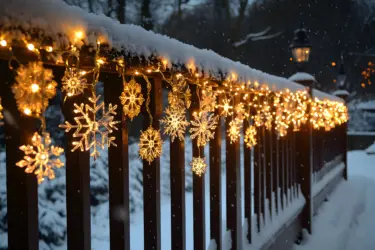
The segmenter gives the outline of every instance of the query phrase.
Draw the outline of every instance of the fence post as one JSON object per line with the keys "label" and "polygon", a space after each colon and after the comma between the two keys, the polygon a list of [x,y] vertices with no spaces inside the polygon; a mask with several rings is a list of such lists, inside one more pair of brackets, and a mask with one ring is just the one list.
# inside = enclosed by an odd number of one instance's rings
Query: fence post
{"label": "fence post", "polygon": [[[193,197],[194,201],[193,206],[193,215],[194,219],[193,223],[194,241],[194,250],[206,250],[205,233],[205,175],[199,176],[193,173]],[[192,107],[191,113],[197,112],[199,108],[199,100],[196,89],[197,87],[196,85],[192,85],[192,102],[191,109]],[[204,158],[204,147],[197,147],[197,138],[192,140],[193,157],[199,157]]]}
{"label": "fence post", "polygon": [[[341,146],[342,148],[343,157],[343,161],[345,165],[345,168],[343,172],[343,176],[346,181],[348,178],[348,167],[347,160],[348,142],[347,133],[348,123],[346,122],[339,126],[340,134],[340,136],[343,136],[342,142],[343,142]],[[341,91],[343,92],[337,92],[340,93],[335,95],[339,97],[341,98],[346,102],[349,95],[350,94],[346,91]]]}
{"label": "fence post", "polygon": [[22,159],[25,154],[18,148],[22,145],[27,144],[31,144],[31,139],[36,129],[36,120],[32,118],[21,116],[18,110],[15,99],[10,87],[14,82],[13,72],[8,67],[7,61],[1,61],[0,68],[0,72],[2,72],[2,77],[0,77],[0,86],[2,98],[2,105],[8,114],[8,118],[11,117],[15,123],[12,123],[10,119],[5,119],[5,127],[6,161],[7,209],[8,229],[8,250],[15,250],[21,249],[28,250],[37,250],[39,246],[38,213],[38,204],[37,179],[35,175],[24,173],[25,169],[17,167],[16,163]]}
{"label": "fence post", "polygon": [[[232,250],[242,249],[242,236],[241,207],[241,184],[240,161],[240,154],[239,139],[235,142],[231,142],[231,141],[227,134],[226,139],[226,178],[227,178],[226,182],[227,204],[226,202],[227,216],[227,229],[231,231]],[[227,117],[226,122],[226,130],[229,130],[229,125],[232,120],[232,118]],[[234,97],[234,106],[239,103],[240,95]]]}
{"label": "fence post", "polygon": [[108,168],[109,190],[109,201],[110,249],[115,250],[119,249],[124,250],[130,250],[130,246],[129,191],[129,172],[128,137],[128,126],[126,117],[123,113],[122,106],[118,95],[123,91],[123,83],[118,74],[102,73],[101,76],[105,85],[104,88],[104,97],[107,105],[110,103],[117,106],[116,115],[114,116],[114,120],[121,121],[121,125],[118,125],[118,130],[113,130],[112,136],[114,136],[117,147],[111,146],[108,150]]}
{"label": "fence post", "polygon": [[[221,121],[219,118],[219,122],[215,130],[215,136],[210,142],[210,198],[210,219],[211,239],[214,239],[216,242],[217,250],[222,250],[222,209],[221,188],[221,156]],[[215,111],[215,115],[220,115],[220,112],[217,108]]]}
{"label": "fence post", "polygon": [[[68,249],[71,250],[77,249],[86,250],[91,250],[91,237],[90,206],[90,152],[86,151],[82,152],[78,149],[72,153],[73,146],[72,142],[75,141],[72,130],[66,134],[65,144],[66,166],[66,195],[67,217],[67,235]],[[74,103],[78,104],[87,102],[87,91],[84,95],[66,98],[66,100],[62,105],[62,111],[66,121],[72,124],[76,124],[74,109],[75,111]],[[53,71],[60,76],[55,75],[56,80],[60,82],[64,71],[63,67]]]}
{"label": "fence post", "polygon": [[256,137],[257,144],[254,147],[254,213],[256,214],[257,222],[256,220],[257,225],[257,229],[259,233],[260,232],[261,226],[262,206],[263,202],[261,194],[261,176],[262,166],[261,162],[262,162],[261,158],[262,150],[262,137],[261,132],[262,128],[260,127],[256,127],[257,134]]}
{"label": "fence post", "polygon": [[[161,231],[160,210],[160,159],[156,158],[150,163],[143,159],[143,190],[144,212],[144,249],[161,250],[161,239],[160,235]],[[152,88],[150,92],[150,101],[149,108],[153,118],[153,122],[152,126],[157,131],[160,127],[159,119],[162,113],[162,80],[159,78],[148,79],[151,82]],[[143,129],[146,131],[150,124],[150,119],[148,113],[144,111]],[[144,97],[147,97],[147,93],[145,83],[143,88]],[[142,79],[140,79],[142,83],[146,82]]]}
{"label": "fence post", "polygon": [[[252,174],[251,161],[251,149],[247,147],[245,142],[243,143],[244,151],[244,210],[245,220],[247,220],[248,228],[247,234],[246,236],[249,243],[253,242],[252,241],[252,217],[253,219],[252,210],[253,203],[252,200],[252,184],[251,180],[253,173]],[[244,134],[249,126],[249,125],[247,120],[246,121],[245,119],[243,128]]]}

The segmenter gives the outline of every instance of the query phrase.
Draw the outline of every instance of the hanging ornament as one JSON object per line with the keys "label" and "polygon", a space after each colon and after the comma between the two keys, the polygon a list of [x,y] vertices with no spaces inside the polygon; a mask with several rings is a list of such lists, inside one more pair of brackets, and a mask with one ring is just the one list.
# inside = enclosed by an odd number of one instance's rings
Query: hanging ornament
{"label": "hanging ornament", "polygon": [[223,101],[221,105],[219,105],[222,109],[222,111],[220,115],[226,117],[227,117],[227,116],[232,114],[232,110],[233,108],[230,103],[230,100],[226,98],[224,99],[223,100]]}
{"label": "hanging ornament", "polygon": [[48,106],[48,100],[55,96],[57,83],[53,79],[53,74],[52,70],[45,69],[42,62],[31,62],[26,66],[22,65],[17,69],[16,84],[12,85],[12,90],[15,95],[16,103],[17,101],[18,108],[21,112],[27,115],[40,116]]}
{"label": "hanging ornament", "polygon": [[147,76],[143,75],[143,77],[147,83],[147,93],[146,108],[148,115],[149,113],[150,124],[147,130],[145,131],[141,131],[139,147],[139,154],[141,159],[148,161],[149,164],[157,158],[161,157],[162,149],[162,142],[163,144],[161,137],[160,130],[156,130],[152,127],[153,121],[153,117],[152,117],[150,109],[149,110],[150,100],[151,84]]}
{"label": "hanging ornament", "polygon": [[143,104],[144,100],[142,93],[141,85],[137,83],[133,77],[132,77],[129,83],[124,82],[124,89],[120,97],[121,103],[123,106],[123,111],[125,115],[128,115],[131,120],[139,114],[141,109],[141,105]]}
{"label": "hanging ornament", "polygon": [[196,112],[192,114],[194,119],[191,122],[192,127],[189,130],[191,134],[191,139],[193,139],[197,138],[197,146],[205,146],[209,140],[214,138],[214,131],[218,123],[219,118],[218,116],[214,116],[214,114],[209,114],[206,112],[202,112],[199,116]]}
{"label": "hanging ornament", "polygon": [[229,129],[227,130],[228,134],[229,139],[230,137],[230,142],[231,144],[237,142],[237,141],[240,137],[241,121],[235,119],[231,121],[230,121],[229,125]]}
{"label": "hanging ornament", "polygon": [[[117,105],[113,106],[110,103],[107,111],[106,112],[104,102],[96,103],[99,101],[100,95],[96,97],[95,93],[92,97],[88,98],[90,105],[81,103],[80,105],[74,104],[75,109],[74,113],[79,114],[74,119],[76,122],[75,126],[67,121],[62,125],[59,126],[65,129],[65,132],[69,132],[71,129],[75,129],[73,136],[75,138],[81,138],[77,141],[74,140],[72,152],[79,148],[82,151],[93,149],[91,155],[95,160],[100,154],[97,148],[99,145],[103,150],[105,146],[110,147],[110,145],[118,146],[113,142],[115,138],[108,135],[113,132],[113,129],[117,130],[116,125],[120,121],[113,121]],[[98,119],[98,112],[101,111],[101,117]],[[97,136],[99,136],[100,140],[97,140]]]}
{"label": "hanging ornament", "polygon": [[171,136],[172,143],[177,136],[180,141],[184,141],[184,137],[186,128],[189,124],[189,123],[186,118],[185,113],[185,109],[177,108],[173,108],[167,107],[165,113],[166,114],[164,118],[160,120],[161,124],[164,125],[164,133],[170,136]]}
{"label": "hanging ornament", "polygon": [[205,162],[205,158],[198,157],[194,157],[192,160],[191,164],[190,162],[191,170],[194,174],[195,174],[200,177],[204,174],[207,166]]}
{"label": "hanging ornament", "polygon": [[41,137],[36,131],[32,139],[32,145],[23,145],[19,148],[25,153],[24,159],[16,163],[18,167],[22,168],[26,167],[25,172],[28,173],[34,173],[37,177],[39,185],[44,179],[44,177],[48,177],[50,179],[55,179],[55,174],[53,168],[61,168],[64,164],[58,157],[65,151],[59,147],[51,146],[51,141],[49,133],[43,133]]}
{"label": "hanging ornament", "polygon": [[189,108],[191,104],[191,92],[189,86],[186,81],[185,77],[180,74],[175,75],[170,79],[166,79],[162,73],[162,75],[163,79],[169,83],[171,87],[171,91],[168,95],[168,102],[171,107],[176,108]]}
{"label": "hanging ornament", "polygon": [[66,93],[68,97],[70,97],[78,95],[83,93],[85,88],[86,88],[87,82],[86,78],[85,77],[86,73],[85,71],[81,71],[77,68],[73,67],[67,67],[63,78],[62,79],[62,91]]}
{"label": "hanging ornament", "polygon": [[248,115],[246,112],[244,103],[240,102],[242,103],[240,103],[235,106],[235,110],[236,118],[238,121],[242,121],[249,116]]}
{"label": "hanging ornament", "polygon": [[[2,114],[3,108],[1,102],[1,96],[0,98],[0,119],[1,121],[4,117],[3,116],[3,112]],[[4,122],[0,121],[0,126],[4,124],[2,123]]]}
{"label": "hanging ornament", "polygon": [[139,154],[141,158],[142,159],[148,161],[149,164],[157,158],[161,157],[162,149],[162,141],[161,137],[160,132],[159,130],[156,130],[150,126],[147,130],[143,132],[141,131],[140,141],[139,146]]}
{"label": "hanging ornament", "polygon": [[216,100],[217,96],[217,92],[213,90],[211,86],[207,86],[203,91],[202,89],[202,99],[200,103],[200,107],[202,112],[213,112],[215,109]]}
{"label": "hanging ornament", "polygon": [[247,147],[250,148],[254,147],[257,143],[256,139],[257,131],[255,126],[249,126],[246,130],[245,132],[244,141]]}

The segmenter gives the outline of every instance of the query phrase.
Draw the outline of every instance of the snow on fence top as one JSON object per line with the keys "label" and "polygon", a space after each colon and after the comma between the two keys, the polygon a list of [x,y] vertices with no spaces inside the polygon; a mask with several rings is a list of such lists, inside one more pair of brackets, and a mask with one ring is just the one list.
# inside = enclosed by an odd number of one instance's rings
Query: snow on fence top
{"label": "snow on fence top", "polygon": [[[3,28],[12,27],[19,27],[26,30],[35,29],[39,29],[43,31],[45,36],[51,37],[56,43],[68,45],[74,38],[75,34],[79,31],[87,35],[84,42],[89,45],[96,44],[96,36],[98,35],[115,50],[124,52],[127,56],[144,58],[148,60],[155,57],[159,59],[167,60],[167,67],[177,69],[182,66],[200,72],[206,77],[211,77],[215,79],[222,80],[228,77],[235,78],[236,82],[243,83],[256,82],[267,85],[273,90],[278,90],[289,89],[294,92],[305,88],[301,85],[284,78],[275,76],[253,69],[239,62],[235,62],[221,56],[210,50],[196,48],[169,37],[145,30],[139,26],[123,24],[106,16],[88,13],[76,6],[71,6],[60,0],[13,0],[2,2],[0,12],[0,24]],[[317,92],[318,97],[322,99],[338,99],[329,95],[322,95],[321,92]]]}

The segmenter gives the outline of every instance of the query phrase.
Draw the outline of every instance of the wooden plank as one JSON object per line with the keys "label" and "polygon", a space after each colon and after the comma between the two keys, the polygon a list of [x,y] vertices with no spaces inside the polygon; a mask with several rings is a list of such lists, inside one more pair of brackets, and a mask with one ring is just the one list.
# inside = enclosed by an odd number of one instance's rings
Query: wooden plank
{"label": "wooden plank", "polygon": [[289,199],[292,204],[293,201],[293,186],[294,182],[293,177],[293,160],[294,160],[292,148],[292,138],[293,134],[291,130],[290,130],[288,134],[288,170],[289,168],[288,174],[288,178],[289,182],[288,186],[290,190],[289,193]]}
{"label": "wooden plank", "polygon": [[265,158],[266,152],[266,147],[267,143],[266,136],[266,130],[264,126],[262,126],[261,131],[261,137],[259,141],[261,148],[261,153],[260,157],[261,157],[260,173],[261,201],[261,211],[263,219],[263,222],[265,222],[265,217],[266,203],[265,205],[266,199],[266,156]]}
{"label": "wooden plank", "polygon": [[279,159],[278,161],[279,153],[279,141],[275,130],[274,129],[271,135],[272,155],[272,166],[273,172],[272,179],[273,183],[272,188],[273,186],[272,191],[274,193],[275,201],[274,199],[275,211],[275,216],[278,212],[279,208],[279,198],[278,194],[279,186],[279,170],[280,172],[279,165]]}
{"label": "wooden plank", "polygon": [[[211,239],[214,239],[216,242],[217,250],[222,250],[222,215],[221,184],[221,125],[220,121],[215,130],[215,136],[210,142],[210,231]],[[220,111],[216,109],[215,114],[220,116]]]}
{"label": "wooden plank", "polygon": [[21,116],[17,108],[15,99],[10,86],[14,83],[14,73],[8,67],[8,61],[0,61],[0,72],[2,72],[2,76],[0,79],[0,85],[2,100],[2,106],[7,112],[8,118],[11,117],[13,119],[4,119],[5,140],[6,150],[6,174],[7,196],[8,243],[8,250],[15,250],[21,249],[30,250],[37,250],[39,247],[38,210],[37,177],[33,174],[28,174],[23,171],[26,169],[17,167],[16,163],[24,158],[24,152],[19,149],[20,145],[31,144],[31,139],[33,135],[37,130],[37,121],[32,118]]}
{"label": "wooden plank", "polygon": [[129,195],[129,164],[128,141],[128,126],[126,117],[123,113],[123,110],[119,96],[123,89],[123,84],[122,79],[116,74],[101,73],[101,76],[104,83],[104,95],[106,105],[110,104],[117,105],[117,113],[113,119],[122,123],[117,125],[118,130],[113,130],[111,136],[115,137],[114,143],[116,143],[117,147],[112,146],[108,149],[109,193],[109,201],[110,249],[115,250],[119,249],[124,250],[130,250],[130,230]]}
{"label": "wooden plank", "polygon": [[285,141],[284,143],[285,138],[284,137],[280,137],[278,141],[278,145],[279,149],[278,154],[279,174],[278,179],[279,179],[280,191],[280,200],[281,208],[279,209],[284,209],[284,204],[285,200],[284,197],[285,189],[284,182],[285,184],[284,178],[285,166],[284,162],[285,154],[284,156]]}
{"label": "wooden plank", "polygon": [[[91,249],[91,233],[90,210],[90,151],[81,152],[79,149],[74,152],[71,151],[73,147],[72,142],[77,140],[73,136],[73,132],[72,130],[66,134],[65,148],[66,162],[66,194],[67,216],[67,233],[68,249],[72,250],[76,249],[89,250]],[[90,94],[86,92],[84,95],[66,98],[66,102],[62,104],[62,111],[66,121],[72,124],[77,124],[73,117],[77,116],[74,112],[74,103],[88,103],[87,96]],[[61,68],[54,70],[57,81],[61,81],[64,69]],[[65,97],[64,95],[62,101]]]}
{"label": "wooden plank", "polygon": [[[205,175],[199,176],[193,174],[193,198],[194,202],[193,205],[193,214],[194,220],[193,218],[194,246],[194,250],[206,250],[205,233]],[[196,93],[196,85],[191,86],[192,90],[192,100],[191,113],[196,112],[199,108],[199,99]],[[204,158],[204,147],[197,147],[197,138],[192,140],[193,157],[199,157]]]}
{"label": "wooden plank", "polygon": [[341,125],[341,135],[340,135],[342,139],[342,149],[343,161],[345,165],[345,168],[343,172],[343,176],[345,180],[348,180],[348,162],[347,158],[348,146],[348,138],[347,136],[348,124],[347,122]]}
{"label": "wooden plank", "polygon": [[258,232],[260,231],[261,205],[262,207],[261,196],[261,184],[260,180],[261,164],[261,152],[262,148],[261,139],[261,128],[257,126],[256,131],[257,129],[257,133],[256,140],[257,138],[257,143],[254,147],[254,213],[256,214],[257,222],[256,220]]}
{"label": "wooden plank", "polygon": [[172,249],[177,249],[186,250],[186,232],[185,209],[185,160],[184,141],[180,141],[177,137],[173,142],[170,143],[170,172],[171,194],[171,235]]}
{"label": "wooden plank", "polygon": [[289,185],[289,140],[288,135],[285,136],[284,145],[284,183],[285,205],[288,206],[289,202],[289,197],[288,193]]}
{"label": "wooden plank", "polygon": [[[144,160],[143,161],[143,188],[144,210],[144,249],[150,249],[161,250],[161,240],[160,233],[161,235],[160,206],[160,159],[158,158],[150,163]],[[149,79],[152,86],[150,94],[150,101],[149,108],[153,118],[152,127],[157,130],[160,128],[159,119],[162,113],[162,82],[160,78]],[[143,109],[144,118],[143,123],[143,129],[145,132],[150,125],[150,119],[148,113]],[[142,79],[140,82],[144,83],[143,90],[145,99],[147,99],[147,90],[145,81]]]}
{"label": "wooden plank", "polygon": [[[227,223],[227,230],[230,230],[231,234],[232,244],[232,250],[242,249],[242,239],[241,235],[242,230],[241,213],[241,182],[240,159],[240,148],[239,139],[235,142],[231,142],[229,136],[226,136],[226,193],[231,195],[227,195],[226,209]],[[229,125],[232,120],[229,116],[226,119],[226,132],[229,128]],[[234,96],[234,105],[239,103],[239,96]]]}
{"label": "wooden plank", "polygon": [[[246,236],[247,240],[250,244],[252,241],[252,215],[252,204],[253,206],[252,197],[252,184],[251,180],[252,176],[251,161],[251,151],[253,150],[247,147],[245,142],[243,143],[244,149],[244,211],[245,219],[247,222],[248,228]],[[248,121],[244,121],[243,132],[244,130],[244,134],[249,126],[249,125]]]}

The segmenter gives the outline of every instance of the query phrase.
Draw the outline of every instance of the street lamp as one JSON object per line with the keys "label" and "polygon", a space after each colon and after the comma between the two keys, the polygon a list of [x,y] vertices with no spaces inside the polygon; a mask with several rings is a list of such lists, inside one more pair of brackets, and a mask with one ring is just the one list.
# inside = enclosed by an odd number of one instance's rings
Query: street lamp
{"label": "street lamp", "polygon": [[292,42],[290,46],[291,52],[292,50],[293,59],[296,63],[299,71],[302,71],[302,66],[309,61],[309,57],[311,52],[312,47],[308,38],[306,29],[305,29],[302,24],[300,28],[295,30],[294,33],[294,37]]}
{"label": "street lamp", "polygon": [[338,89],[341,90],[345,90],[346,86],[346,80],[347,78],[344,67],[343,56],[341,56],[341,60],[340,64],[339,73],[337,77]]}

